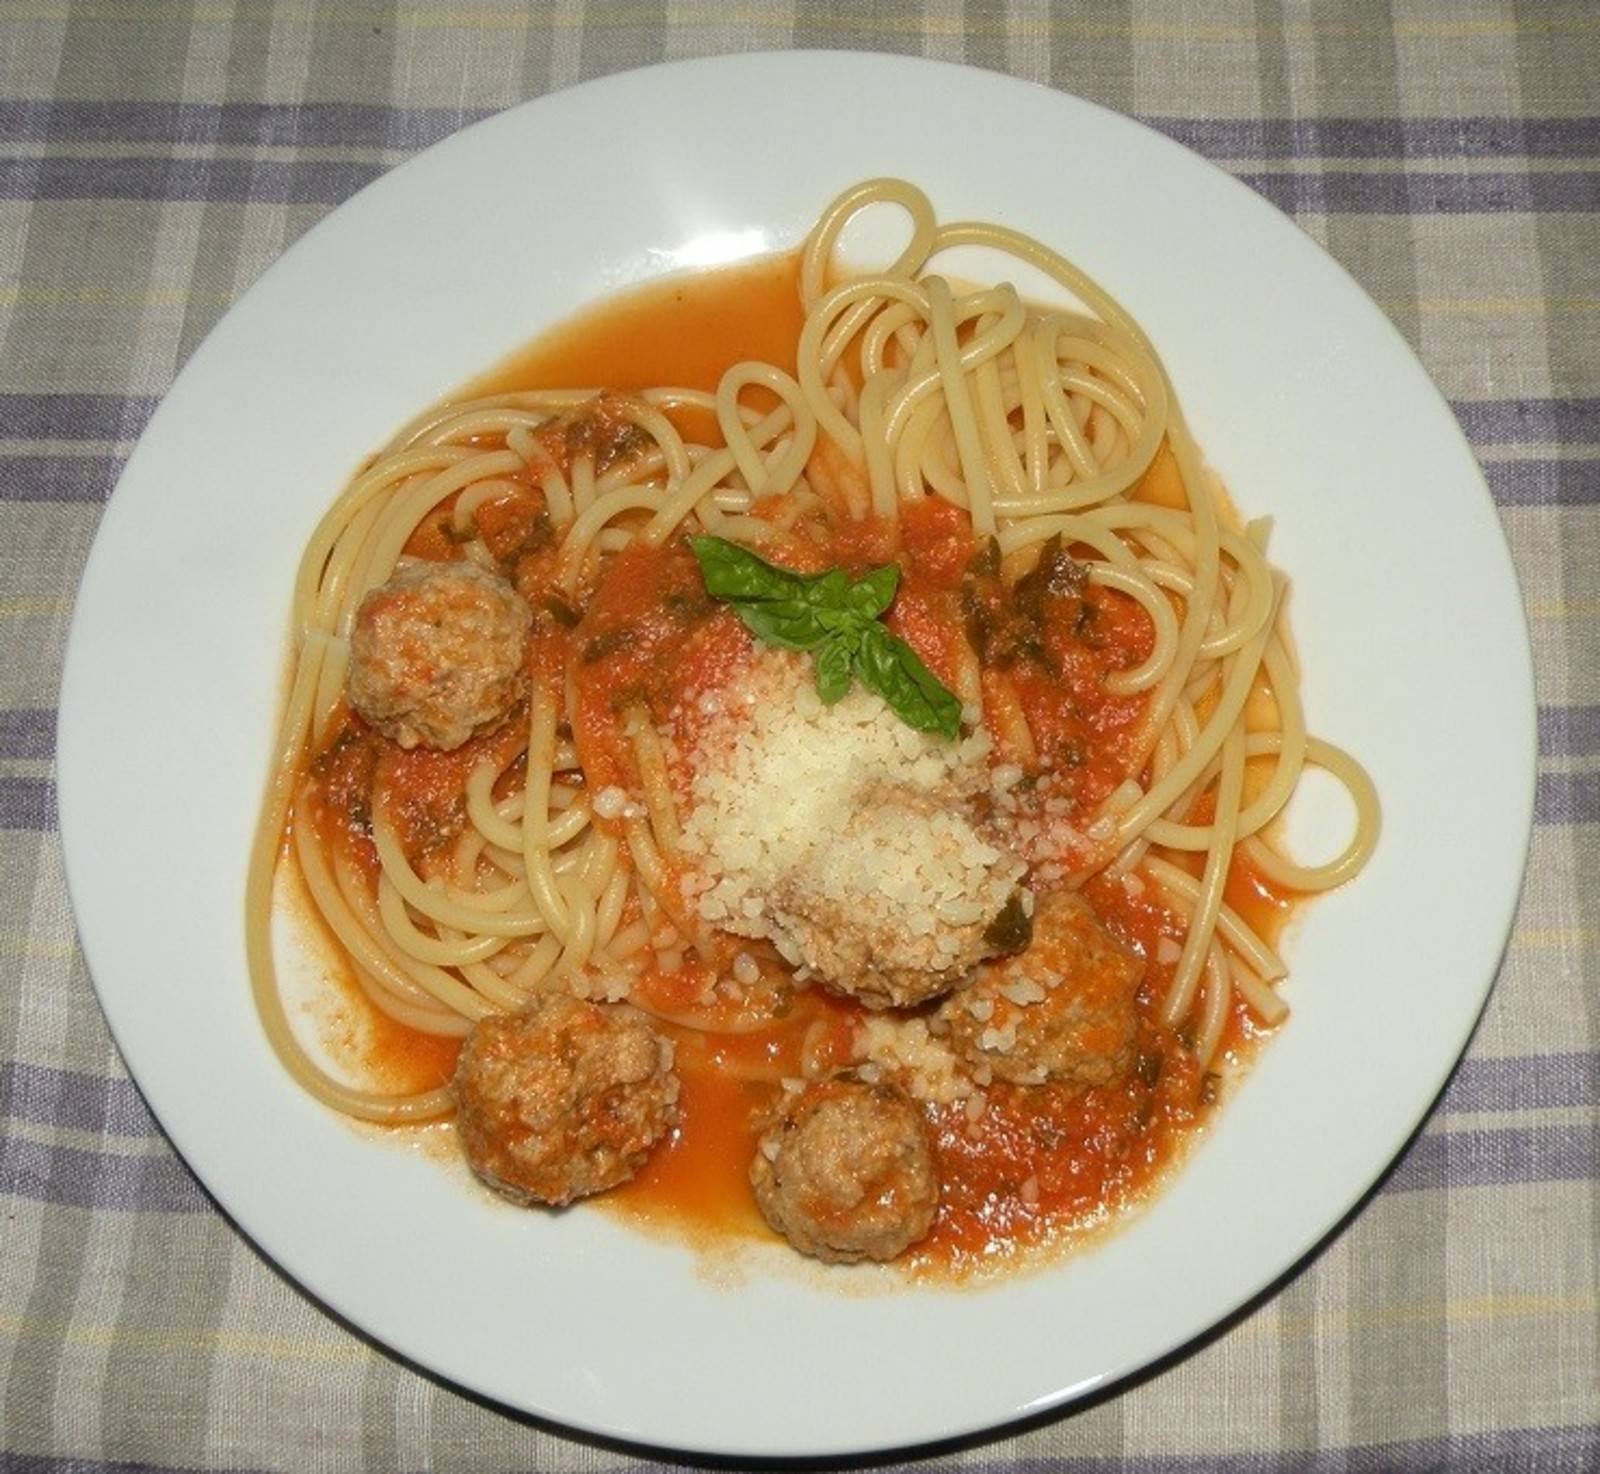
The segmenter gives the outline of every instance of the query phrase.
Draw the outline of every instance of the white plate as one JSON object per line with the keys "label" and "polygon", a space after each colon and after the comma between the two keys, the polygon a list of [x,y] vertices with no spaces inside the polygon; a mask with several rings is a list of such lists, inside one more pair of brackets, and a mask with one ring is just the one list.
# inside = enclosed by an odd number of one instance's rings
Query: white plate
{"label": "white plate", "polygon": [[[1346,275],[1277,212],[1195,156],[1130,121],[1069,97],[975,70],[868,55],[785,53],[685,63],[609,78],[496,115],[393,171],[310,232],[244,297],[195,354],[149,425],[106,511],[78,599],[61,702],[61,828],[78,924],[105,1011],[130,1069],[178,1148],[235,1221],[312,1293],[399,1353],[501,1402],[583,1428],[651,1443],[743,1454],[818,1454],[944,1438],[1082,1396],[1200,1334],[1306,1254],[1376,1178],[1423,1116],[1471,1032],[1507,935],[1530,831],[1535,746],[1530,658],[1519,594],[1485,485],[1447,408],[1395,331]],[[1244,510],[1275,516],[1274,559],[1290,572],[1313,728],[1361,755],[1383,795],[1384,840],[1360,880],[1312,908],[1291,949],[1293,1017],[1170,1192],[1095,1251],[989,1289],[854,1296],[756,1270],[734,1289],[709,1285],[693,1253],[584,1210],[554,1218],[496,1207],[418,1154],[383,1149],[299,1094],[264,1045],[247,995],[240,895],[279,691],[290,578],[308,531],[358,460],[408,416],[543,327],[617,285],[722,255],[790,246],[843,185],[882,172],[923,184],[943,216],[1002,220],[1054,244],[1095,273],[1136,313],[1164,355],[1198,436]]]}

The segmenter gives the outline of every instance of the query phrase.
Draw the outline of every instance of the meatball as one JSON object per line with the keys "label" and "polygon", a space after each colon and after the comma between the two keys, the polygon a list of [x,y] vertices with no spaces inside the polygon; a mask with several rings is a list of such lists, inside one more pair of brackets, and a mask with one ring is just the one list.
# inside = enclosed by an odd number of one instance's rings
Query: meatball
{"label": "meatball", "polygon": [[523,1013],[485,1017],[474,1026],[461,1052],[454,1080],[458,1135],[472,1168],[490,1187],[519,1203],[559,1205],[614,1187],[636,1174],[651,1148],[675,1123],[679,1082],[672,1068],[672,1045],[638,1016],[555,993],[540,995]]}
{"label": "meatball", "polygon": [[788,1098],[761,1137],[749,1172],[756,1200],[766,1220],[800,1252],[831,1263],[891,1260],[927,1234],[936,1212],[939,1190],[930,1136],[922,1114],[905,1093],[891,1084],[870,1084],[838,1076]]}
{"label": "meatball", "polygon": [[[766,925],[777,947],[792,961],[809,967],[825,985],[874,1009],[914,1007],[943,995],[967,979],[978,962],[1005,949],[996,941],[995,922],[1006,910],[1023,866],[1008,853],[986,842],[962,813],[946,811],[923,795],[885,788],[866,797],[840,830],[774,889]],[[917,857],[914,866],[900,863],[907,854]]]}
{"label": "meatball", "polygon": [[1142,974],[1142,963],[1110,938],[1085,900],[1073,893],[1062,892],[1042,898],[1035,908],[1032,943],[1020,955],[981,967],[971,986],[947,1001],[941,1010],[954,1050],[973,1066],[988,1067],[996,1077],[1020,1085],[1065,1082],[1085,1087],[1105,1085],[1126,1073],[1133,1060],[1136,1028],[1135,996]]}
{"label": "meatball", "polygon": [[406,748],[422,745],[447,751],[500,724],[527,689],[525,657],[532,612],[508,582],[473,562],[416,560],[403,563],[390,579],[364,597],[352,633],[347,693],[350,706],[383,734]]}

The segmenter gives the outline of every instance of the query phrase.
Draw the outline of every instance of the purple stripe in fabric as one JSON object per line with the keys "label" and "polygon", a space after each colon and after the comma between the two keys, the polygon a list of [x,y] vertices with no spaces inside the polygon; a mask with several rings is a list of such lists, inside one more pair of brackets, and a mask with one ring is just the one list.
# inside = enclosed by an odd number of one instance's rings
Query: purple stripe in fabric
{"label": "purple stripe in fabric", "polygon": [[[1320,1449],[1218,1454],[1078,1455],[962,1458],[958,1466],[964,1474],[1437,1474],[1453,1470],[1493,1470],[1497,1474],[1594,1474],[1600,1455],[1600,1424],[1493,1429],[1390,1442],[1345,1445]],[[150,1474],[157,1466],[66,1456],[0,1453],[0,1474]],[[626,1463],[592,1455],[586,1465],[604,1474],[681,1474],[684,1464],[629,1457]],[[195,1468],[191,1466],[162,1465],[163,1474],[255,1474],[241,1466]],[[920,1458],[914,1463],[867,1465],[883,1474],[914,1474],[931,1466]],[[761,1467],[784,1468],[776,1462]]]}
{"label": "purple stripe in fabric", "polygon": [[1585,1180],[1600,1175],[1600,1129],[1593,1122],[1532,1128],[1512,1127],[1424,1134],[1415,1140],[1383,1186],[1386,1192],[1398,1192],[1525,1183]]}
{"label": "purple stripe in fabric", "polygon": [[[1584,824],[1600,822],[1600,774],[1556,772],[1538,775],[1535,804],[1535,822],[1541,824]],[[49,780],[0,775],[0,830],[48,831],[56,827],[55,787]]]}
{"label": "purple stripe in fabric", "polygon": [[47,760],[54,755],[56,712],[49,708],[0,709],[0,759]]}
{"label": "purple stripe in fabric", "polygon": [[[61,439],[76,441],[135,437],[158,403],[155,397],[84,394],[0,394],[0,438]],[[1468,438],[1479,444],[1510,444],[1539,441],[1600,444],[1600,397],[1454,400],[1451,407]],[[1587,465],[1579,462],[1499,462],[1498,466]]]}
{"label": "purple stripe in fabric", "polygon": [[1328,169],[1310,173],[1239,172],[1235,176],[1282,210],[1292,215],[1342,213],[1410,215],[1529,213],[1587,213],[1600,210],[1600,171],[1572,171],[1527,173],[1478,171],[1467,172],[1407,171],[1368,172]]}
{"label": "purple stripe in fabric", "polygon": [[[0,1116],[39,1125],[136,1137],[156,1136],[160,1131],[131,1080],[28,1064],[0,1062]],[[1464,1060],[1458,1068],[1438,1107],[1438,1115],[1600,1106],[1600,1052]]]}
{"label": "purple stripe in fabric", "polygon": [[[962,1474],[1442,1474],[1446,1471],[1492,1471],[1496,1474],[1595,1474],[1594,1456],[1600,1452],[1600,1425],[1517,1428],[1451,1434],[1428,1438],[1315,1449],[1213,1454],[1100,1455],[998,1458],[958,1463]],[[884,1466],[880,1474],[910,1474],[930,1467],[922,1463]],[[673,1465],[627,1466],[641,1474],[667,1474]]]}
{"label": "purple stripe in fabric", "polygon": [[1600,458],[1582,459],[1535,459],[1491,462],[1483,468],[1496,504],[1506,507],[1527,506],[1571,507],[1600,504]]}
{"label": "purple stripe in fabric", "polygon": [[35,1124],[135,1138],[156,1137],[161,1133],[131,1080],[15,1062],[0,1062],[0,1116]]}
{"label": "purple stripe in fabric", "polygon": [[1542,756],[1585,756],[1600,753],[1600,706],[1584,705],[1567,707],[1551,706],[1541,707],[1538,714],[1539,748]]}
{"label": "purple stripe in fabric", "polygon": [[1536,784],[1535,807],[1535,822],[1542,824],[1586,824],[1600,822],[1600,773],[1586,772],[1547,772],[1539,774]]}
{"label": "purple stripe in fabric", "polygon": [[[382,164],[348,159],[166,157],[76,156],[0,157],[0,198],[19,199],[338,204],[386,171]],[[1309,173],[1241,171],[1236,177],[1288,213],[1438,214],[1443,213],[1574,213],[1600,210],[1600,171],[1570,169],[1550,172],[1413,170],[1373,172],[1327,169]]]}
{"label": "purple stripe in fabric", "polygon": [[1452,401],[1452,408],[1467,437],[1477,444],[1505,444],[1544,441],[1555,443],[1600,444],[1600,397],[1497,399]]}
{"label": "purple stripe in fabric", "polygon": [[1152,116],[1143,120],[1168,136],[1212,159],[1289,158],[1515,157],[1584,158],[1600,152],[1600,117],[1514,119],[1502,117],[1227,119],[1192,119]]}
{"label": "purple stripe in fabric", "polygon": [[[1600,822],[1600,773],[1547,773],[1538,775],[1534,818],[1537,824],[1586,824]],[[50,780],[0,775],[0,831],[53,832],[57,826],[54,784]]]}
{"label": "purple stripe in fabric", "polygon": [[208,1465],[203,1469],[197,1466],[89,1459],[77,1456],[61,1456],[24,1453],[10,1453],[0,1450],[0,1474],[266,1474],[265,1466]]}
{"label": "purple stripe in fabric", "polygon": [[120,475],[124,463],[121,458],[108,456],[11,455],[0,455],[0,503],[98,503],[106,500]]}
{"label": "purple stripe in fabric", "polygon": [[[1588,1180],[1600,1174],[1600,1128],[1583,1124],[1431,1133],[1418,1137],[1383,1185],[1384,1193]],[[135,1211],[202,1211],[206,1202],[188,1173],[169,1155],[134,1157],[38,1143],[14,1137],[0,1137],[0,1194],[73,1206]]]}
{"label": "purple stripe in fabric", "polygon": [[50,780],[0,775],[0,831],[53,831],[57,822],[54,784]]}
{"label": "purple stripe in fabric", "polygon": [[1440,1101],[1440,1115],[1523,1110],[1600,1107],[1600,1052],[1569,1052],[1544,1055],[1493,1057],[1463,1060]]}
{"label": "purple stripe in fabric", "polygon": [[[0,455],[0,502],[27,503],[73,503],[105,501],[120,475],[124,461],[110,456],[11,455]],[[1600,458],[1582,459],[1531,459],[1489,463],[1484,469],[1496,504],[1508,507],[1530,506],[1571,507],[1600,504]]]}
{"label": "purple stripe in fabric", "polygon": [[493,112],[479,109],[398,108],[366,104],[336,103],[270,104],[241,102],[217,104],[128,101],[81,101],[18,99],[0,101],[0,137],[19,142],[189,144],[420,149]]}
{"label": "purple stripe in fabric", "polygon": [[160,158],[74,156],[39,158],[0,158],[0,198],[39,200],[99,200],[214,203],[338,204],[386,171],[383,165],[349,160]]}
{"label": "purple stripe in fabric", "polygon": [[71,441],[132,439],[138,435],[159,402],[155,396],[127,396],[104,394],[44,394],[0,393],[0,438],[23,439],[58,439]]}
{"label": "purple stripe in fabric", "polygon": [[[1593,1455],[1600,1451],[1600,1425],[1518,1428],[1452,1434],[1430,1438],[1304,1450],[1203,1454],[1100,1455],[1000,1458],[958,1463],[962,1474],[1439,1474],[1457,1470],[1488,1471],[1498,1474],[1594,1474]],[[880,1474],[913,1474],[930,1466],[921,1463],[884,1466]],[[674,1466],[655,1464],[638,1468],[638,1474],[666,1474]]]}
{"label": "purple stripe in fabric", "polygon": [[[421,148],[494,110],[411,107],[342,103],[195,103],[0,99],[0,136],[16,142],[191,144],[371,148]],[[1149,114],[1142,121],[1211,159],[1298,158],[1506,157],[1581,158],[1600,152],[1600,118],[1472,116],[1428,118],[1189,118]]]}
{"label": "purple stripe in fabric", "polygon": [[[1459,1188],[1588,1180],[1600,1174],[1600,1127],[1586,1123],[1431,1132],[1417,1137],[1381,1186],[1384,1194]],[[129,1211],[200,1211],[205,1202],[186,1169],[176,1170],[176,1158],[167,1154],[138,1157],[31,1141],[13,1135],[0,1137],[0,1195],[84,1207],[99,1207]]]}
{"label": "purple stripe in fabric", "polygon": [[72,1207],[118,1211],[187,1213],[209,1211],[209,1202],[186,1167],[169,1150],[149,1155],[129,1156],[44,1144],[12,1136],[0,1137],[0,1194]]}

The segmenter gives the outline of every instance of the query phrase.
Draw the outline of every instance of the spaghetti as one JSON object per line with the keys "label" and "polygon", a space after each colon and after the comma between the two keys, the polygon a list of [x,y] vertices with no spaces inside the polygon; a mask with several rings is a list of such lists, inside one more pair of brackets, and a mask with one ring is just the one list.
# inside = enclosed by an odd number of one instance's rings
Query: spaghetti
{"label": "spaghetti", "polygon": [[[313,532],[293,586],[293,673],[247,879],[247,938],[255,999],[269,1040],[293,1077],[326,1105],[371,1122],[424,1122],[453,1108],[447,1086],[394,1096],[336,1080],[297,1043],[276,980],[269,927],[276,870],[289,855],[372,1004],[411,1030],[453,1037],[552,988],[634,1005],[693,1035],[699,1052],[771,1024],[782,961],[727,938],[695,911],[684,827],[693,792],[678,745],[640,694],[611,702],[612,740],[597,744],[582,693],[609,653],[591,612],[625,556],[632,576],[692,534],[726,539],[778,561],[866,546],[913,567],[936,515],[989,561],[962,583],[1009,598],[1043,562],[1070,554],[1082,609],[1109,611],[1137,635],[1099,676],[1100,695],[1126,717],[1052,854],[1031,856],[1031,885],[1093,893],[1118,883],[1149,893],[1182,932],[1177,958],[1163,958],[1151,1014],[1208,1070],[1238,1009],[1271,1026],[1287,1012],[1274,989],[1286,964],[1224,894],[1239,863],[1283,890],[1315,893],[1359,871],[1378,838],[1378,797],[1358,762],[1307,731],[1284,613],[1285,579],[1266,561],[1267,523],[1234,524],[1152,345],[1125,310],[1075,266],[1044,245],[996,224],[940,222],[912,185],[880,178],[847,190],[821,216],[798,261],[804,315],[793,376],[769,362],[734,363],[713,393],[665,386],[625,395],[592,389],[510,392],[441,405],[408,424],[353,480]],[[507,722],[448,753],[402,753],[374,743],[345,698],[362,601],[417,556],[511,570],[535,614],[525,696]],[[1064,748],[1036,719],[1035,678],[997,658],[969,621],[920,638],[921,653],[962,700],[966,731],[987,730],[997,762],[1035,779]],[[1323,768],[1350,792],[1356,817],[1349,844],[1325,864],[1301,864],[1280,851],[1272,830],[1307,766]],[[929,269],[943,251],[976,245],[1041,270],[1080,305],[1037,308],[1007,285],[966,289]],[[885,270],[833,279],[838,240],[858,215],[889,205],[910,217],[910,241]],[[827,1013],[804,989],[795,997],[808,1072],[838,1065]],[[751,988],[676,995],[648,982],[696,968],[712,976],[734,969]],[[421,801],[391,803],[398,772]],[[774,1071],[723,1061],[749,1078],[775,1080]]]}

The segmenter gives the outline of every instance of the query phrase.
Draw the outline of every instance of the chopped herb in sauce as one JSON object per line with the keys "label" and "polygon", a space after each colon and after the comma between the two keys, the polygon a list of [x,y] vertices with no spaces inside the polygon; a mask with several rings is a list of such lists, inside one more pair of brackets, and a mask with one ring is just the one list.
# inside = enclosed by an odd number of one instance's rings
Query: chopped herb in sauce
{"label": "chopped herb in sauce", "polygon": [[1012,592],[1013,601],[1018,610],[1031,620],[1043,620],[1048,597],[1081,598],[1088,585],[1088,572],[1085,566],[1075,561],[1063,550],[1061,534],[1055,533],[1044,543],[1038,561],[1033,568],[1018,581]]}
{"label": "chopped herb in sauce", "polygon": [[984,942],[1003,954],[1016,953],[1024,950],[1032,940],[1032,921],[1024,899],[1024,892],[1015,889],[1002,909],[989,924],[983,935]]}
{"label": "chopped herb in sauce", "polygon": [[573,628],[581,621],[581,615],[562,599],[554,595],[548,595],[539,601],[539,607],[558,624],[565,628]]}
{"label": "chopped herb in sauce", "polygon": [[1059,533],[1044,543],[1037,564],[1008,591],[1001,577],[997,544],[991,538],[970,560],[960,586],[959,597],[966,636],[982,666],[1003,670],[1025,662],[1053,677],[1060,674],[1059,663],[1045,641],[1051,600],[1077,600],[1078,607],[1073,616],[1073,634],[1081,638],[1094,617],[1093,608],[1083,597],[1088,587],[1088,569],[1065,553]]}
{"label": "chopped herb in sauce", "polygon": [[634,631],[630,625],[620,625],[592,637],[584,646],[582,656],[585,663],[595,663],[627,647],[634,640]]}

